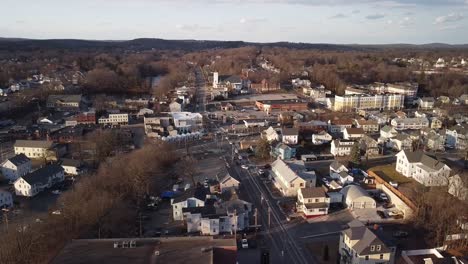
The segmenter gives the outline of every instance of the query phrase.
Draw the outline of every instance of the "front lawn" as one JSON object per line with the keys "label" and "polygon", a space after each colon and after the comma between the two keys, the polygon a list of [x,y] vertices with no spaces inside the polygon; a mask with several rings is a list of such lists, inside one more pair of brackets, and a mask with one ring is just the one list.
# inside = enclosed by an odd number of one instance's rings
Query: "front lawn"
{"label": "front lawn", "polygon": [[393,164],[377,166],[368,169],[373,171],[379,176],[386,181],[389,182],[391,181],[400,184],[408,183],[412,181],[408,178],[402,175],[395,170],[395,165],[393,162]]}

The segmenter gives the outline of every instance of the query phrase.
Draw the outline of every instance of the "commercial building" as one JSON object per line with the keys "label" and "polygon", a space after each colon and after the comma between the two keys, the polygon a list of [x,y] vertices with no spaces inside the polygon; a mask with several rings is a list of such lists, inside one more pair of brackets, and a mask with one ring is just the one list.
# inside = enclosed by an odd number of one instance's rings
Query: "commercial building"
{"label": "commercial building", "polygon": [[266,100],[256,101],[256,105],[259,110],[264,111],[269,113],[275,111],[304,111],[308,109],[308,103],[303,101],[299,99],[282,99],[280,100]]}
{"label": "commercial building", "polygon": [[367,110],[374,109],[379,110],[402,109],[404,105],[404,96],[397,94],[385,94],[383,95],[348,95],[340,96],[336,95],[335,98],[333,108],[334,111],[347,112],[352,111],[363,110]]}

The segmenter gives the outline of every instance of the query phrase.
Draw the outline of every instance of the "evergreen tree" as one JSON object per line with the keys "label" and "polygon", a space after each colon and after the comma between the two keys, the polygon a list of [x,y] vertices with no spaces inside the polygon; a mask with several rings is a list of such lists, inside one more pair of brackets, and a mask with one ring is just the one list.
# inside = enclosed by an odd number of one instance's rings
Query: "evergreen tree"
{"label": "evergreen tree", "polygon": [[352,146],[350,156],[350,162],[354,164],[352,165],[359,165],[361,162],[361,156],[359,142],[354,142],[356,143]]}

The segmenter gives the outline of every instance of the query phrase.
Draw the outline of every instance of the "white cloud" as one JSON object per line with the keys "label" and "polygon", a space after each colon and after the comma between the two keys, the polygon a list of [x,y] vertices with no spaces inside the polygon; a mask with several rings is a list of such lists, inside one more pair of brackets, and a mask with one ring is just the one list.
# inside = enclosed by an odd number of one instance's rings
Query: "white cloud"
{"label": "white cloud", "polygon": [[391,25],[392,23],[393,25],[393,20],[387,20],[387,24]]}
{"label": "white cloud", "polygon": [[452,13],[444,16],[440,16],[435,19],[434,24],[442,24],[446,23],[459,21],[463,19],[464,19],[464,15],[460,13]]}
{"label": "white cloud", "polygon": [[239,22],[242,24],[251,24],[265,22],[268,20],[265,18],[259,17],[261,18],[241,18]]}
{"label": "white cloud", "polygon": [[383,14],[377,13],[379,14],[374,14],[365,16],[366,19],[374,20],[379,19],[381,19],[385,17],[385,14]]}
{"label": "white cloud", "polygon": [[438,27],[438,29],[439,31],[454,30],[460,29],[462,27],[459,25],[446,25]]}
{"label": "white cloud", "polygon": [[405,28],[410,26],[414,24],[414,19],[410,17],[404,17],[403,19],[398,22],[399,26],[403,28]]}
{"label": "white cloud", "polygon": [[332,16],[329,18],[333,19],[346,18],[347,16],[342,13],[338,13],[338,14]]}
{"label": "white cloud", "polygon": [[[354,10],[350,13],[355,14],[356,14],[360,13],[360,10]],[[467,0],[467,1],[468,1],[468,0]]]}

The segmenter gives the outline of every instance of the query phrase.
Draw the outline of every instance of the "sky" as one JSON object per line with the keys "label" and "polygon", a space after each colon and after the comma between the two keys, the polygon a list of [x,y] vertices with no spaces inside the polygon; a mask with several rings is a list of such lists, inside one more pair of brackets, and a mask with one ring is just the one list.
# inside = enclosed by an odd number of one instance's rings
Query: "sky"
{"label": "sky", "polygon": [[454,44],[468,44],[468,0],[383,0],[379,1],[363,0],[74,0],[0,0],[0,37],[15,37],[40,39],[63,38],[108,40],[125,40],[137,38],[188,39],[209,40],[239,40],[257,42],[274,42],[278,41],[320,43],[353,44],[373,44],[406,43],[418,44],[439,42]]}

